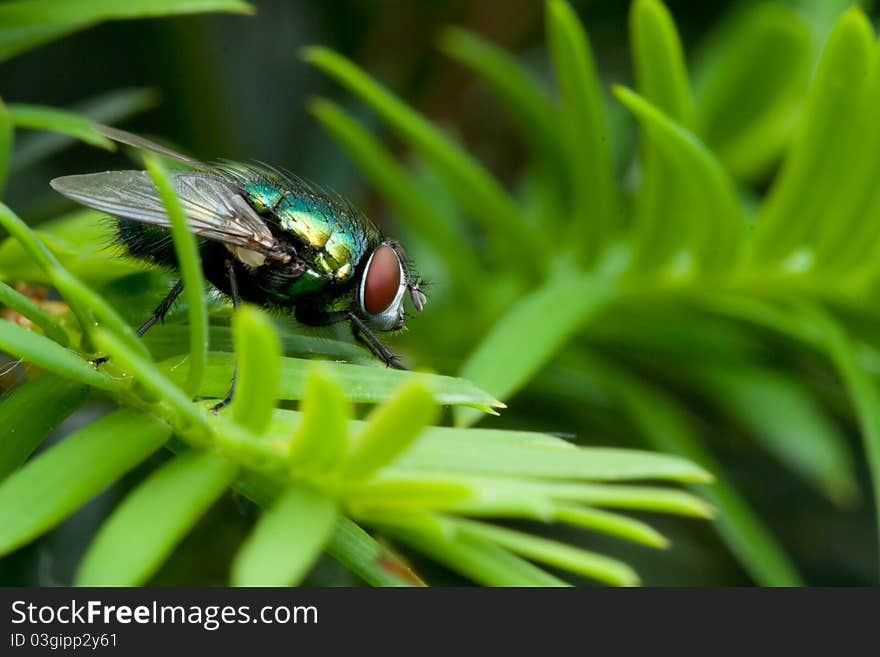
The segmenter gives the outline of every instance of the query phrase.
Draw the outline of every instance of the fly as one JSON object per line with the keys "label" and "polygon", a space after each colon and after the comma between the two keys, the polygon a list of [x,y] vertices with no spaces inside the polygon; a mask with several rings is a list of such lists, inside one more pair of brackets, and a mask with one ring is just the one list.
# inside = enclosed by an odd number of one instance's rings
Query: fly
{"label": "fly", "polygon": [[[199,238],[199,251],[206,281],[230,299],[236,309],[243,300],[270,309],[293,312],[298,322],[317,327],[347,321],[357,342],[389,367],[406,370],[397,358],[373,332],[397,331],[404,327],[404,297],[408,295],[417,312],[422,310],[427,299],[400,244],[383,236],[374,223],[347,202],[309,182],[267,166],[229,162],[205,163],[133,134],[109,126],[95,125],[95,129],[112,140],[177,160],[189,167],[169,174],[191,231]],[[153,181],[147,171],[114,171],[56,178],[49,183],[58,192],[79,203],[115,217],[117,238],[131,256],[180,273],[170,234],[170,222]],[[180,278],[136,333],[141,336],[163,318],[184,287]],[[231,401],[235,386],[235,376],[228,394],[214,409],[220,409]]]}

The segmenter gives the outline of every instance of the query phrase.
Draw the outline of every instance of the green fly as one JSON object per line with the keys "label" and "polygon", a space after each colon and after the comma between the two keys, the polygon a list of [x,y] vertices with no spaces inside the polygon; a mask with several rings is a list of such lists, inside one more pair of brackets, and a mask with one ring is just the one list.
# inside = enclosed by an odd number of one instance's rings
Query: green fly
{"label": "green fly", "polygon": [[[205,163],[128,132],[97,124],[94,128],[112,140],[183,162],[189,168],[169,174],[191,230],[199,239],[199,251],[206,280],[238,306],[243,300],[271,309],[294,312],[296,319],[305,325],[322,326],[347,321],[357,342],[390,367],[405,369],[397,358],[376,336],[373,331],[396,331],[405,327],[404,297],[408,294],[417,312],[427,303],[418,278],[399,243],[385,237],[371,221],[343,199],[297,177],[265,165],[225,162]],[[177,272],[178,265],[170,235],[170,221],[151,177],[146,171],[115,171],[55,178],[50,184],[55,190],[78,203],[115,217],[117,239],[132,256]],[[140,336],[163,318],[183,288],[180,279],[136,333]],[[235,383],[234,377],[229,393],[217,408],[231,401]]]}

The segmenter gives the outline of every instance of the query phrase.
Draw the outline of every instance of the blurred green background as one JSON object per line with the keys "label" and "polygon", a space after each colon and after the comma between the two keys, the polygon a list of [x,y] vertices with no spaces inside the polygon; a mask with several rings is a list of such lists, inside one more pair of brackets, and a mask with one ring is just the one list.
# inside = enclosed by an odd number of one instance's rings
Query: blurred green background
{"label": "blurred green background", "polygon": [[[429,117],[460,133],[468,147],[500,175],[515,170],[524,156],[501,114],[471,74],[436,48],[439,31],[450,24],[470,29],[520,54],[548,79],[551,73],[544,48],[544,3],[539,0],[430,2],[388,1],[315,2],[272,0],[258,2],[256,16],[210,15],[110,22],[56,41],[0,65],[5,102],[33,102],[67,108],[111,90],[129,87],[149,87],[159,92],[158,107],[125,124],[132,131],[163,136],[203,158],[254,159],[276,164],[349,194],[364,193],[361,176],[307,111],[306,102],[311,95],[331,96],[351,106],[353,102],[328,78],[298,59],[298,49],[311,44],[323,44],[353,59]],[[81,144],[10,181],[9,204],[25,211],[41,210],[48,214],[63,201],[45,188],[47,179],[73,171],[118,167],[119,157]],[[589,32],[607,81],[632,82],[627,23],[629,2],[574,2]],[[694,46],[734,2],[669,2],[686,45]],[[372,215],[381,223],[386,222],[379,207]]]}
{"label": "blurred green background", "polygon": [[[551,79],[544,34],[544,3],[537,0],[304,2],[260,0],[255,17],[216,15],[105,23],[0,64],[0,84],[5,102],[29,102],[71,108],[119,88],[147,87],[157,91],[156,106],[123,125],[136,133],[164,136],[200,158],[255,159],[278,165],[349,195],[390,234],[406,234],[379,197],[368,188],[362,175],[307,110],[307,100],[316,95],[333,98],[363,120],[406,161],[406,149],[361,105],[326,76],[301,61],[296,54],[304,45],[321,44],[344,54],[457,138],[500,179],[512,187],[529,155],[487,90],[470,72],[439,51],[435,44],[441,28],[451,24],[472,30],[518,54],[540,76]],[[745,429],[704,408],[700,396],[683,394],[710,447],[812,584],[858,585],[877,580],[869,480],[863,458],[856,459],[856,475],[862,498],[843,510],[832,504],[745,436]],[[563,363],[555,363],[513,401],[502,418],[487,425],[572,434],[584,444],[638,446],[612,410],[588,381],[572,382]],[[612,553],[635,566],[647,585],[744,585],[751,582],[706,522],[652,517],[652,522],[674,542],[671,550],[655,552],[610,539],[590,537],[589,548]],[[67,584],[91,534],[125,489],[124,484],[102,495],[55,531],[0,562],[0,582],[7,584]],[[228,560],[253,518],[251,509],[231,497],[211,511],[152,583],[217,584],[225,582]],[[79,144],[10,176],[6,201],[35,224],[69,206],[46,183],[57,175],[126,167],[121,156]],[[627,1],[572,2],[589,34],[603,82],[632,84]],[[739,3],[669,1],[689,59]],[[433,357],[427,325],[453,326],[467,317],[442,317],[428,312],[410,323],[410,332],[394,340],[394,345],[421,366],[452,374],[457,360],[442,346]],[[619,110],[611,117],[620,174],[624,175],[636,137],[636,123]],[[351,584],[353,577],[329,559],[323,560],[308,584]],[[457,576],[415,559],[433,584],[459,583]],[[444,279],[429,261],[420,265],[436,296],[443,297]],[[644,371],[669,369],[661,354],[654,363],[649,353],[638,366]],[[844,421],[846,439],[855,453],[860,451],[855,427]],[[760,194],[772,181],[773,171],[751,185]],[[840,405],[839,392],[827,386],[830,406]],[[623,318],[625,324],[637,327],[652,311],[647,308],[645,317]],[[827,28],[841,3],[829,3]],[[810,383],[823,390],[823,372]],[[565,539],[584,542],[573,530]],[[454,303],[439,307],[463,312]],[[16,146],[27,149],[28,135]]]}

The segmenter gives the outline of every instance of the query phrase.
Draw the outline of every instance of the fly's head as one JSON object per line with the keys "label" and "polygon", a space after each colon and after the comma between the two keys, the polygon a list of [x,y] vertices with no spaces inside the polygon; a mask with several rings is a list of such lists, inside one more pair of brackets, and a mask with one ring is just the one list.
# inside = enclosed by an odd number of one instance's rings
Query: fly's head
{"label": "fly's head", "polygon": [[420,282],[402,248],[396,241],[384,240],[369,254],[357,290],[357,302],[358,310],[370,327],[380,331],[393,331],[402,329],[405,323],[404,304],[405,296],[409,296],[416,311],[421,312],[427,301],[427,297],[420,287]]}

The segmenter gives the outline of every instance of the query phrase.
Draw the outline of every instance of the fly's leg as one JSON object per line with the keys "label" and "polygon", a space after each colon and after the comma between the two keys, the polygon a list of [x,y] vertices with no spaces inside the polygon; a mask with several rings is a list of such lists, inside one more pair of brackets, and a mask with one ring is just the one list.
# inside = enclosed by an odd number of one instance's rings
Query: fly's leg
{"label": "fly's leg", "polygon": [[[232,261],[226,261],[226,272],[228,277],[233,304],[233,309],[238,309],[240,302],[237,280],[234,268]],[[223,400],[216,404],[211,409],[212,412],[217,412],[226,406],[231,402],[235,391],[237,379],[237,356],[229,390]]]}
{"label": "fly's leg", "polygon": [[[183,287],[183,280],[178,280],[169,292],[154,310],[149,318],[137,329],[136,335],[141,338],[153,325],[160,321],[162,321],[172,305],[182,291]],[[97,367],[108,361],[109,357],[105,356],[93,359],[90,362]]]}
{"label": "fly's leg", "polygon": [[169,310],[171,306],[183,290],[183,280],[178,280],[165,298],[159,304],[148,319],[136,330],[136,335],[141,338],[155,323],[162,321]]}
{"label": "fly's leg", "polygon": [[388,367],[401,370],[407,370],[408,368],[401,364],[397,356],[393,353],[375,336],[361,319],[353,313],[349,312],[347,317],[351,323],[352,330],[355,340],[383,362]]}
{"label": "fly's leg", "polygon": [[299,305],[296,309],[296,319],[307,326],[324,326],[347,320],[350,325],[354,339],[358,344],[366,349],[388,367],[403,370],[408,370],[400,361],[398,357],[385,346],[373,333],[360,317],[351,311],[340,311],[326,312],[319,308],[311,308]]}

